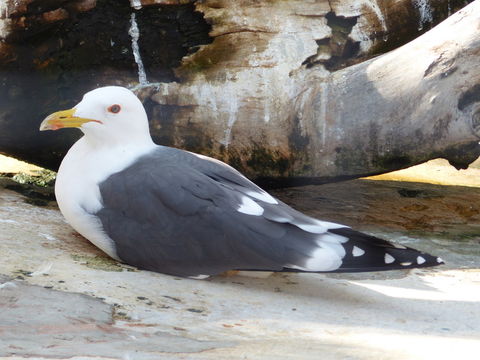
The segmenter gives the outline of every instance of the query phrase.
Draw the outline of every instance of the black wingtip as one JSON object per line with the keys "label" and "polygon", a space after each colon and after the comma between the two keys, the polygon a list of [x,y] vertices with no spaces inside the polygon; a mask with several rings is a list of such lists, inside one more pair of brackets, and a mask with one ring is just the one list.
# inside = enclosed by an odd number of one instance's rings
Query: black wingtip
{"label": "black wingtip", "polygon": [[342,261],[342,266],[333,272],[358,272],[381,271],[433,267],[444,264],[444,262],[441,258],[407,247],[393,244],[385,240],[353,230],[349,228],[331,229],[330,232],[346,237],[349,240],[343,244],[346,254]]}

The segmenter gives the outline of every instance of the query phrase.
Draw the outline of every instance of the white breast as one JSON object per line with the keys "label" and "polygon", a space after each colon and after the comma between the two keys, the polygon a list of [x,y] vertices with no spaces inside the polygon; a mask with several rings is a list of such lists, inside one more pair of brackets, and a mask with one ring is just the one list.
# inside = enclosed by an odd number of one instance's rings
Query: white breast
{"label": "white breast", "polygon": [[102,200],[98,185],[111,175],[124,169],[130,165],[139,157],[155,149],[155,144],[120,146],[113,148],[93,148],[82,138],[73,145],[61,163],[57,176],[55,188],[55,194],[60,210],[69,224],[78,232],[111,257],[119,260],[114,242],[104,231],[100,220],[94,214],[102,208]]}

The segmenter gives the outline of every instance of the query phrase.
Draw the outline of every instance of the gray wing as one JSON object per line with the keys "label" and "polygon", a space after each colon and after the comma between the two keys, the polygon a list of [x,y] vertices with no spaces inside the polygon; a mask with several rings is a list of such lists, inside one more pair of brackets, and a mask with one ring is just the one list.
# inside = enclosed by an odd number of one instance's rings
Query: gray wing
{"label": "gray wing", "polygon": [[159,147],[156,151],[140,159],[128,168],[111,176],[99,185],[104,207],[96,214],[100,219],[107,234],[114,240],[118,256],[125,262],[140,268],[180,276],[214,275],[232,269],[248,270],[293,271],[365,271],[432,266],[441,263],[437,258],[409,248],[398,248],[386,241],[354,231],[342,225],[321,221],[302,214],[269,195],[238,172],[224,163],[173,148]]}
{"label": "gray wing", "polygon": [[[168,148],[162,148],[152,154],[142,158],[128,168],[111,176],[99,185],[104,207],[96,214],[100,219],[107,234],[114,240],[119,257],[125,262],[144,269],[183,276],[210,275],[233,269],[280,270],[291,265],[301,268],[316,248],[319,233],[327,230],[318,221],[296,211],[272,197],[227,165],[200,158],[190,153]],[[292,224],[296,220],[300,226],[313,226],[315,233],[308,232]]]}

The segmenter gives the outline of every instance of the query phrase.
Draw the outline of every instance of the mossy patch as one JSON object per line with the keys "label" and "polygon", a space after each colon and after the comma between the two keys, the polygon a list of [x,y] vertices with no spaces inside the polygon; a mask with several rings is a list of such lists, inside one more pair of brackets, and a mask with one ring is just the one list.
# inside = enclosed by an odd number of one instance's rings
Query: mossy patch
{"label": "mossy patch", "polygon": [[363,170],[368,168],[368,154],[364,150],[360,149],[353,149],[338,147],[335,150],[336,153],[335,162],[336,167],[345,172],[353,172]]}
{"label": "mossy patch", "polygon": [[235,59],[235,54],[236,52],[230,38],[225,37],[215,39],[215,42],[198,50],[195,54],[185,59],[181,67],[175,73],[182,78],[187,78],[189,75],[199,73],[205,73],[210,70],[213,70],[221,64],[224,64]]}
{"label": "mossy patch", "polygon": [[1,180],[0,185],[6,189],[14,191],[21,194],[21,195],[25,196],[25,202],[37,206],[48,206],[51,201],[55,201],[55,197],[53,191],[53,186],[47,186],[43,187],[32,184],[26,183],[18,183],[13,181],[10,176],[7,175],[2,178],[2,174],[0,174],[0,178]]}
{"label": "mossy patch", "polygon": [[261,174],[266,176],[271,175],[285,175],[291,167],[291,161],[288,157],[283,156],[279,153],[269,151],[261,147],[257,147],[251,150],[251,155],[246,162],[247,166],[252,169],[254,173]]}
{"label": "mossy patch", "polygon": [[112,319],[116,321],[132,321],[132,318],[127,314],[126,310],[122,308],[119,304],[114,304],[112,310]]}
{"label": "mossy patch", "polygon": [[109,271],[122,272],[125,268],[128,271],[134,271],[133,268],[127,267],[120,263],[108,257],[104,256],[92,256],[72,254],[71,256],[73,260],[81,263],[89,268],[98,270]]}
{"label": "mossy patch", "polygon": [[30,277],[32,276],[32,271],[25,270],[21,269],[14,271],[13,274],[17,275],[17,279],[23,279],[23,276]]}
{"label": "mossy patch", "polygon": [[451,146],[445,149],[440,152],[435,152],[429,155],[429,158],[444,158],[449,161],[450,165],[454,166],[458,170],[463,169],[467,169],[471,163],[477,160],[480,156],[480,148],[477,141],[473,141],[465,144]]}
{"label": "mossy patch", "polygon": [[45,169],[40,170],[32,170],[33,174],[29,174],[20,172],[13,176],[12,179],[16,182],[22,184],[29,184],[38,186],[43,187],[53,186],[56,178],[56,172]]}
{"label": "mossy patch", "polygon": [[409,157],[408,155],[400,153],[392,153],[394,154],[389,154],[381,156],[381,155],[375,157],[372,162],[375,167],[387,170],[394,169],[403,168],[415,164],[414,160]]}

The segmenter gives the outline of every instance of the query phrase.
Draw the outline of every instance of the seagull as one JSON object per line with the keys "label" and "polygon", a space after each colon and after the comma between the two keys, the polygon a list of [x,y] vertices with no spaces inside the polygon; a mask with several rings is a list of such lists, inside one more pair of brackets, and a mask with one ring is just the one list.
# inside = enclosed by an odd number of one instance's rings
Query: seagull
{"label": "seagull", "polygon": [[347,226],[313,218],[294,209],[269,194],[230,166],[216,159],[183,150],[154,144],[150,134],[147,115],[142,103],[133,92],[123,87],[107,86],[86,93],[80,103],[71,109],[53,113],[44,119],[40,126],[41,131],[68,128],[79,128],[84,134],[69,150],[59,168],[55,188],[55,193],[61,213],[74,229],[111,257],[138,268],[181,277],[204,278],[233,270],[287,272],[354,272],[405,269],[434,266],[443,263],[440,258],[354,230]]}

